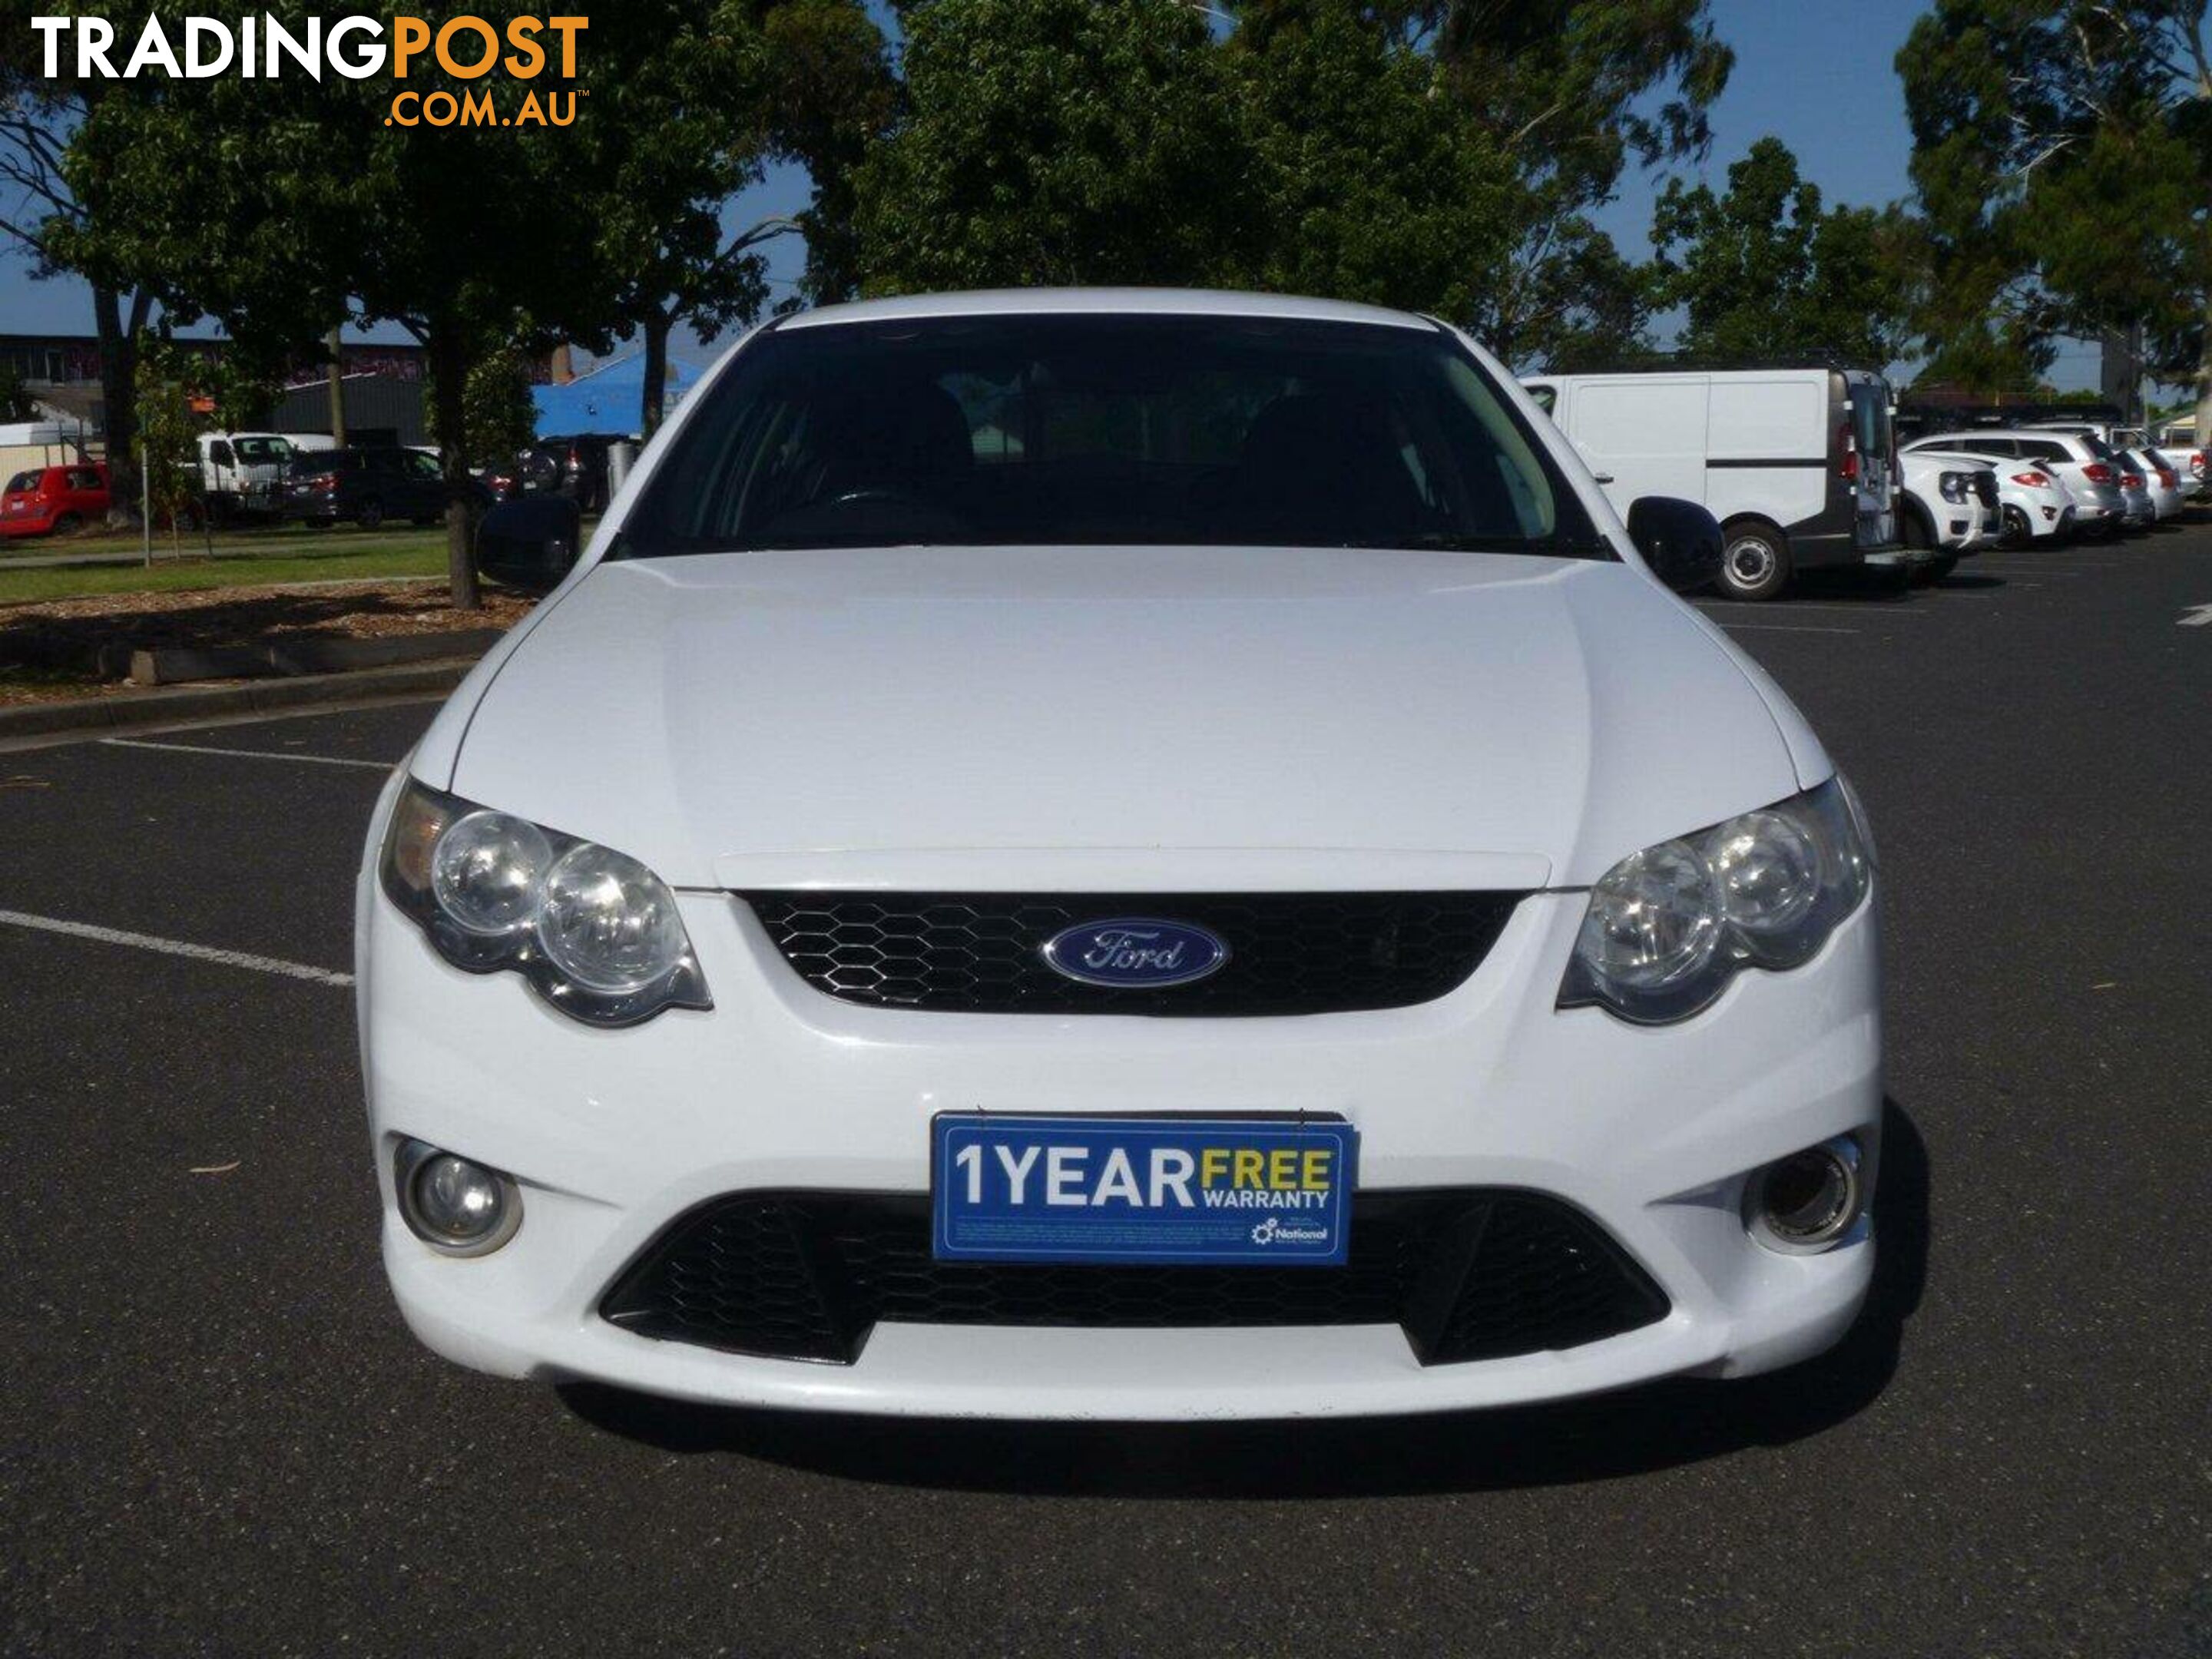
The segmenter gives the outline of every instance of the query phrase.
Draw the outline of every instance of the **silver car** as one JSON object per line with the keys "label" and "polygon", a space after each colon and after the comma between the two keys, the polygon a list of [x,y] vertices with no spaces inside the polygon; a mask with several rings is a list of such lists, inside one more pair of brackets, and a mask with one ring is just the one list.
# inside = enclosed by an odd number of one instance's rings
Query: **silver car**
{"label": "silver car", "polygon": [[2139,467],[2144,475],[2146,488],[2152,498],[2156,518],[2160,523],[2179,516],[2187,504],[2188,494],[2179,468],[2160,450],[2148,446],[2142,446],[2123,452],[2123,459]]}

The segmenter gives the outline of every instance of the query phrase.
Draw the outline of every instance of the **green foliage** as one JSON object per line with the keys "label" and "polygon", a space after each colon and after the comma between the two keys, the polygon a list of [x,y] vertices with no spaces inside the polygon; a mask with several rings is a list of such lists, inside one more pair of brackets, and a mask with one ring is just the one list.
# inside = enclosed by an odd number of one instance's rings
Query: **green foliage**
{"label": "green foliage", "polygon": [[2202,373],[2205,314],[2212,291],[2212,65],[2208,64],[2202,6],[2156,0],[1936,0],[1897,57],[1913,131],[1912,177],[1929,231],[1932,272],[1918,327],[1938,356],[2011,376],[2047,361],[2051,337],[2145,325],[2158,349],[2160,373],[2175,379]]}
{"label": "green foliage", "polygon": [[1629,167],[1702,151],[1705,112],[1732,61],[1705,19],[1703,0],[1576,0],[1566,5],[1379,4],[1354,0],[1245,0],[1228,29],[1209,29],[1207,9],[1170,0],[916,0],[900,9],[908,34],[903,117],[856,174],[855,260],[870,292],[1075,281],[1241,285],[1373,301],[1437,313],[1471,328],[1512,361],[1557,360],[1639,345],[1650,305],[1642,276],[1587,217]]}
{"label": "green foliage", "polygon": [[[889,118],[892,85],[882,36],[857,0],[640,0],[623,11],[620,26],[656,43],[614,84],[596,115],[622,124],[627,138],[613,155],[603,191],[575,208],[598,225],[600,257],[620,285],[619,320],[645,333],[648,356],[641,428],[649,434],[659,420],[666,335],[686,320],[702,341],[756,320],[769,300],[768,268],[759,249],[772,238],[824,222],[821,204],[842,192],[866,138]],[[770,158],[803,162],[813,179],[815,205],[809,214],[725,230],[722,212],[729,198],[761,179]],[[844,255],[828,236],[812,264],[821,287],[846,280],[829,267]]]}
{"label": "green foliage", "polygon": [[1475,312],[1485,283],[1504,269],[1510,250],[1504,228],[1515,186],[1504,152],[1457,99],[1443,94],[1441,65],[1369,21],[1350,0],[1325,0],[1289,16],[1278,10],[1254,19],[1233,39],[1230,56],[1248,118],[1249,168],[1265,194],[1265,236],[1243,282],[1260,289],[1362,301],[1468,319]]}
{"label": "green foliage", "polygon": [[181,524],[199,513],[201,491],[197,446],[198,425],[192,416],[187,362],[183,355],[163,341],[149,337],[141,340],[136,365],[135,386],[138,424],[137,464],[143,471],[142,498],[154,524],[169,526],[173,545]]}
{"label": "green foliage", "polygon": [[861,289],[874,294],[1029,284],[1212,283],[1248,267],[1261,213],[1230,72],[1199,11],[1173,0],[932,0],[907,12],[906,120],[864,161],[854,180]]}
{"label": "green foliage", "polygon": [[1660,304],[1686,307],[1688,319],[1679,343],[1692,355],[1746,358],[1829,354],[1876,367],[1887,367],[1904,344],[1908,292],[1902,264],[1904,236],[1873,209],[1824,208],[1818,187],[1802,179],[1794,155],[1777,138],[1759,139],[1744,158],[1729,167],[1725,193],[1671,180],[1655,211],[1655,294]]}
{"label": "green foliage", "polygon": [[[530,355],[510,344],[492,349],[477,358],[469,368],[461,402],[463,424],[459,446],[472,465],[513,456],[531,445],[535,436],[536,409],[531,391]],[[435,413],[445,401],[437,398],[434,383],[428,398],[436,440],[443,448],[447,435],[435,426]]]}
{"label": "green foliage", "polygon": [[1513,252],[1504,270],[1484,283],[1472,329],[1510,362],[1556,362],[1586,351],[1610,336],[1626,350],[1639,349],[1645,309],[1639,283],[1588,215],[1613,198],[1627,170],[1702,157],[1711,143],[1707,112],[1727,83],[1735,56],[1714,33],[1705,0],[1389,0],[1372,8],[1437,56],[1454,94],[1510,157],[1513,182],[1504,229]]}

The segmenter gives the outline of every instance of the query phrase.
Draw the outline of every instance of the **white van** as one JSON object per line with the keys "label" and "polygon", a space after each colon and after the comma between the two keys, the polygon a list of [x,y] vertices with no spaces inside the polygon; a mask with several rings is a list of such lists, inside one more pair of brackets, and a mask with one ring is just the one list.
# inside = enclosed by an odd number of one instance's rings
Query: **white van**
{"label": "white van", "polygon": [[1727,539],[1720,585],[1731,598],[1763,600],[1781,593],[1797,570],[1907,563],[1909,556],[1898,546],[1890,388],[1878,372],[1815,368],[1731,371],[1677,370],[1524,377],[1522,384],[1576,447],[1620,513],[1640,497],[1662,495],[1699,501],[1722,522]]}

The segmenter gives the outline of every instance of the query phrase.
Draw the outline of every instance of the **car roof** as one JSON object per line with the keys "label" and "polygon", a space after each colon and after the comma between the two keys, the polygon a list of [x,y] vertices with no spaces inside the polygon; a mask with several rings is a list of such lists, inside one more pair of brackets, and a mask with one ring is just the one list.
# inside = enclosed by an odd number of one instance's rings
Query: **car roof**
{"label": "car roof", "polygon": [[1923,442],[1963,439],[1979,440],[1994,438],[2014,440],[2027,438],[2045,440],[2085,435],[2079,431],[2045,427],[1972,428],[1927,434],[1912,441]]}
{"label": "car roof", "polygon": [[783,331],[854,323],[927,318],[1033,315],[1107,315],[1204,316],[1337,321],[1432,331],[1437,325],[1407,313],[1354,302],[1232,291],[1158,288],[1089,288],[1070,287],[988,290],[911,295],[838,304],[788,316],[779,326]]}

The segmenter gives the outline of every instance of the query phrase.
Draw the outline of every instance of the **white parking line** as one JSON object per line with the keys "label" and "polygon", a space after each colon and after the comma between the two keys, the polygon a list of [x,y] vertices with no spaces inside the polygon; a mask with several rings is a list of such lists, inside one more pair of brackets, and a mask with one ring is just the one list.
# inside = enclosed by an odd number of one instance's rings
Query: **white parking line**
{"label": "white parking line", "polygon": [[[1758,603],[1715,600],[1699,602],[1698,608],[1715,612],[1724,608],[1754,611],[1768,615],[1790,615],[1815,612],[1847,614],[1863,620],[1870,617],[1870,609],[1868,605],[1828,605],[1814,602],[1788,602],[1780,606]],[[1908,616],[1914,614],[1904,605],[1890,603],[1881,606],[1881,613],[1885,618],[1890,615]]]}
{"label": "white parking line", "polygon": [[392,768],[392,763],[299,753],[246,750],[110,738],[98,740],[107,746],[232,757],[254,758],[369,769],[388,773]]}
{"label": "white parking line", "polygon": [[1861,629],[1818,626],[1800,626],[1786,624],[1735,623],[1723,622],[1719,624],[1729,631],[1778,631],[1833,635],[1855,635]]}
{"label": "white parking line", "polygon": [[278,975],[339,988],[351,987],[353,975],[252,953],[222,950],[127,931],[0,909],[0,923]]}

